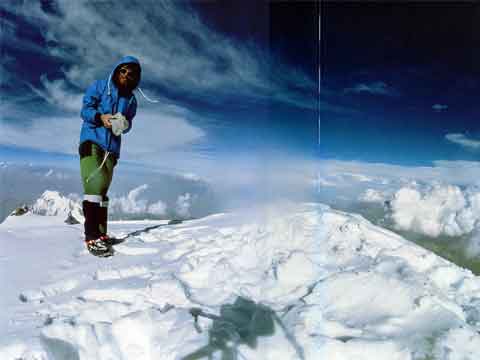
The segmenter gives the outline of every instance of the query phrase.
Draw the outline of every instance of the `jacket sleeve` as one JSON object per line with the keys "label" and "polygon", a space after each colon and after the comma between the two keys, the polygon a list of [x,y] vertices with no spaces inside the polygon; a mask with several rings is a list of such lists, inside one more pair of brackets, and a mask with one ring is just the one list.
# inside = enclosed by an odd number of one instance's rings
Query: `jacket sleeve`
{"label": "jacket sleeve", "polygon": [[98,89],[99,82],[96,81],[88,87],[83,98],[83,103],[81,111],[81,116],[83,120],[92,124],[100,126],[101,125],[100,114],[98,110],[98,106],[100,102],[101,98],[101,94]]}
{"label": "jacket sleeve", "polygon": [[129,125],[123,132],[123,134],[125,134],[129,132],[131,130],[132,126],[133,118],[134,118],[136,114],[137,106],[136,98],[135,97],[132,99],[132,103],[129,107],[128,111],[126,115],[126,118],[129,124]]}

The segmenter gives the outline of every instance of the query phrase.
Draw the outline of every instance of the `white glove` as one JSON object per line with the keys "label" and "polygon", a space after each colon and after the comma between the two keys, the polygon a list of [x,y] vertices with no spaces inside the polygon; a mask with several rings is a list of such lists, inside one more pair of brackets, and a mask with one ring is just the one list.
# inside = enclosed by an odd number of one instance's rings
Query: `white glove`
{"label": "white glove", "polygon": [[119,112],[117,112],[117,113],[110,118],[110,119],[112,126],[112,131],[114,135],[118,136],[122,134],[124,130],[128,128],[129,124],[128,120]]}

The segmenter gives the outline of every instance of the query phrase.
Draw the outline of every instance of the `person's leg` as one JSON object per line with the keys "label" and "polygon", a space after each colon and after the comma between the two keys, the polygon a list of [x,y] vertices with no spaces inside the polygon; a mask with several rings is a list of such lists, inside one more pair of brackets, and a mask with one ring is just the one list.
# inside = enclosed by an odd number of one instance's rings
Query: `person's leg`
{"label": "person's leg", "polygon": [[106,195],[112,179],[115,162],[113,155],[109,156],[100,170],[99,168],[104,158],[105,152],[97,145],[90,142],[86,142],[80,145],[80,162],[81,174],[84,191],[84,196],[83,207],[85,219],[85,240],[97,239],[101,236],[106,234],[106,214],[105,210],[108,205],[108,199]]}
{"label": "person's leg", "polygon": [[101,190],[103,194],[102,197],[102,201],[98,210],[99,218],[99,230],[102,235],[107,235],[108,227],[108,213],[109,199],[107,195],[109,187],[112,181],[114,168],[116,164],[116,159],[111,154],[105,163],[103,169],[102,168],[103,175],[105,179],[105,188]]}

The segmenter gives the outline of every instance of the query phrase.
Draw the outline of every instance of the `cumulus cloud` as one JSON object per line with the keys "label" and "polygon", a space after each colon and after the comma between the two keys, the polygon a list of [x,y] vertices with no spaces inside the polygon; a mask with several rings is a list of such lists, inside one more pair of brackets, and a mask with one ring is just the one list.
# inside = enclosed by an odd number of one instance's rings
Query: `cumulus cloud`
{"label": "cumulus cloud", "polygon": [[393,96],[399,94],[396,90],[381,80],[376,82],[366,83],[360,83],[348,88],[344,89],[344,93],[366,93],[374,95]]}
{"label": "cumulus cloud", "polygon": [[161,201],[158,201],[154,203],[150,203],[147,199],[140,198],[143,192],[148,189],[148,185],[144,184],[130,191],[126,196],[116,197],[111,198],[110,202],[110,206],[112,213],[125,214],[141,214],[164,215],[166,214],[167,208],[166,204]]}
{"label": "cumulus cloud", "polygon": [[464,135],[465,134],[457,133],[450,133],[444,136],[449,141],[453,143],[457,144],[465,148],[470,149],[477,150],[480,146],[480,140],[471,139]]}
{"label": "cumulus cloud", "polygon": [[441,112],[448,109],[448,105],[438,104],[434,104],[433,106],[432,104],[432,109],[437,112]]}
{"label": "cumulus cloud", "polygon": [[184,193],[186,194],[181,195],[177,198],[175,210],[178,215],[183,218],[187,218],[190,217],[190,209],[192,205],[193,196],[189,193]]}
{"label": "cumulus cloud", "polygon": [[391,212],[391,217],[394,223],[395,228],[420,233],[432,237],[438,237],[439,235],[458,236],[470,233],[475,229],[476,225],[480,219],[480,191],[471,189],[463,191],[460,187],[452,185],[435,185],[424,189],[409,187],[404,187],[397,191],[390,202]]}
{"label": "cumulus cloud", "polygon": [[110,209],[113,214],[122,215],[144,215],[167,216],[172,216],[183,219],[192,217],[191,211],[193,204],[197,196],[190,193],[185,193],[178,196],[175,202],[169,205],[164,201],[160,200],[153,202],[149,200],[145,193],[149,187],[146,183],[129,191],[127,195],[123,196],[113,196],[110,200]]}

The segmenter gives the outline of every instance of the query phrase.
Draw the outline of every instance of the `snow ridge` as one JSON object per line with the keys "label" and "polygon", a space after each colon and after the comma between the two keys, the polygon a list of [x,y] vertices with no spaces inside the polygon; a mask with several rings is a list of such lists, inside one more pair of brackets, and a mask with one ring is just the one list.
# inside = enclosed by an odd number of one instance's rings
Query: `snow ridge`
{"label": "snow ridge", "polygon": [[[81,247],[74,247],[72,263],[62,265],[66,270],[53,281],[48,279],[39,289],[23,291],[22,303],[38,316],[31,316],[29,333],[10,325],[8,334],[0,343],[0,358],[5,359],[140,359],[193,359],[200,354],[217,359],[229,356],[248,359],[422,360],[473,360],[479,357],[480,327],[480,280],[470,272],[460,268],[391,232],[373,225],[360,216],[333,210],[322,204],[283,204],[242,213],[218,214],[180,224],[154,227],[145,223],[112,223],[116,236],[134,233],[118,249],[118,255],[105,261],[90,257]],[[50,229],[49,234],[64,231],[59,227]],[[255,321],[255,316],[262,316],[262,321]],[[0,240],[4,234],[0,226]]]}

